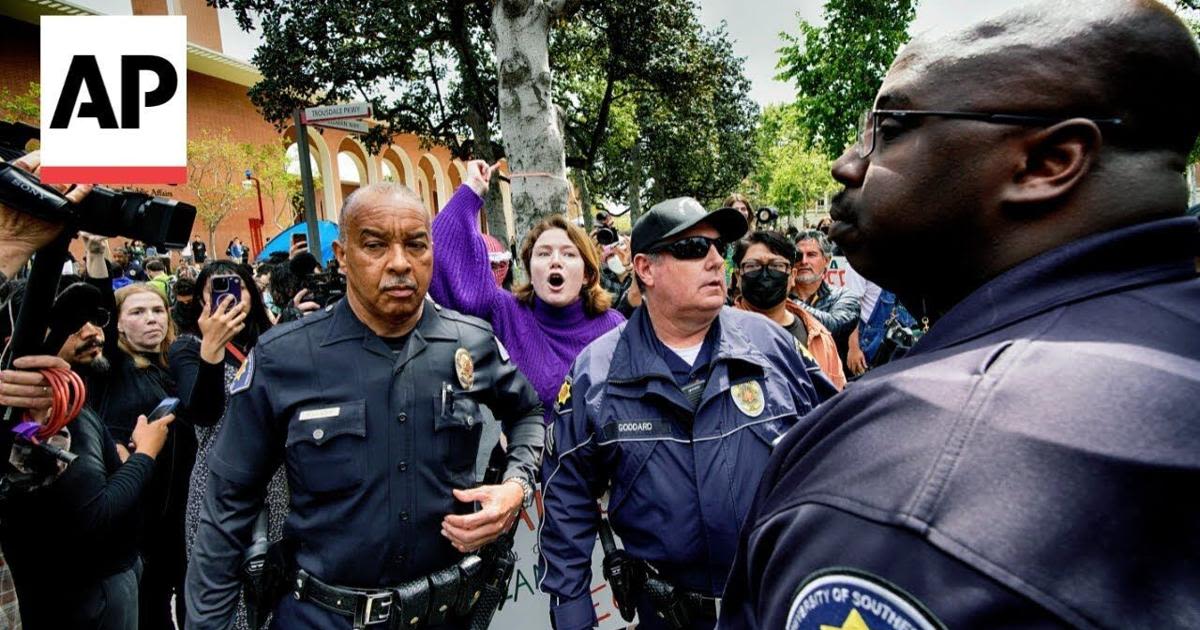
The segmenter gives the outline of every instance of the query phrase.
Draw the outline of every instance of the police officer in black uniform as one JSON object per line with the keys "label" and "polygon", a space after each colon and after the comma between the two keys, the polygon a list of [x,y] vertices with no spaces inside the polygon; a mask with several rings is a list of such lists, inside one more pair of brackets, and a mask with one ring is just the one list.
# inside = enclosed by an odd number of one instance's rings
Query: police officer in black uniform
{"label": "police officer in black uniform", "polygon": [[[211,473],[187,580],[188,628],[227,628],[235,614],[243,556],[272,471],[283,461],[292,495],[284,542],[271,553],[285,569],[287,591],[273,608],[276,628],[465,627],[479,591],[480,566],[471,553],[506,531],[523,505],[528,505],[544,437],[541,408],[536,392],[516,369],[486,322],[441,308],[426,298],[433,262],[429,217],[420,198],[400,184],[375,184],[353,193],[342,210],[340,236],[332,247],[347,278],[347,299],[264,335],[234,382],[228,414],[211,456]],[[499,484],[476,487],[474,469],[483,420],[479,406],[488,405],[502,421],[507,440],[506,469]]]}
{"label": "police officer in black uniform", "polygon": [[[945,38],[914,40],[893,62],[856,144],[835,163],[832,174],[847,188],[833,200],[831,233],[858,272],[896,294],[934,324],[903,358],[872,371],[811,415],[808,430],[787,433],[774,451],[743,529],[720,620],[722,629],[1200,628],[1200,506],[1186,489],[1200,487],[1200,274],[1200,222],[1184,214],[1188,201],[1183,171],[1200,129],[1200,52],[1190,31],[1165,5],[1149,0],[1033,4]],[[933,277],[924,272],[935,264],[946,272]]]}

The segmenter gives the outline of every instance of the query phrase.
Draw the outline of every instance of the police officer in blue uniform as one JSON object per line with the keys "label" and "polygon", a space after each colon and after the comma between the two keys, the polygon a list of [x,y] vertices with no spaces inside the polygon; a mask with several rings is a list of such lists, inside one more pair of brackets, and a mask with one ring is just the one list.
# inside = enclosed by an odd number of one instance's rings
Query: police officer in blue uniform
{"label": "police officer in blue uniform", "polygon": [[745,217],[728,207],[708,214],[694,199],[678,198],[655,205],[633,228],[631,248],[644,302],[627,323],[590,344],[577,359],[559,397],[556,417],[548,434],[543,465],[544,519],[540,533],[540,587],[552,596],[551,619],[558,630],[590,629],[596,622],[591,595],[591,558],[602,516],[596,500],[608,489],[608,518],[638,570],[677,591],[670,601],[654,600],[641,579],[633,590],[636,603],[640,628],[674,627],[663,618],[673,614],[677,627],[713,628],[733,553],[736,535],[772,445],[823,397],[835,392],[812,361],[800,356],[789,333],[764,317],[723,306],[726,292],[722,254],[726,244],[746,233]]}
{"label": "police officer in blue uniform", "polygon": [[[347,298],[317,313],[264,334],[234,384],[229,409],[211,457],[211,473],[187,580],[188,628],[227,628],[236,610],[242,558],[271,473],[284,462],[291,494],[290,512],[285,527],[286,593],[274,608],[274,628],[465,627],[478,593],[479,564],[466,554],[495,539],[529,500],[545,433],[537,393],[517,371],[485,322],[439,307],[425,297],[432,270],[430,219],[420,198],[402,185],[376,184],[353,193],[341,213],[341,233],[333,248],[347,279]],[[476,487],[474,471],[482,420],[480,405],[488,405],[502,421],[507,438],[507,469],[500,484]]]}
{"label": "police officer in blue uniform", "polygon": [[773,454],[740,541],[721,620],[722,628],[1200,628],[1200,508],[1188,489],[1200,487],[1200,280],[1197,276],[1200,222],[1184,215],[1188,196],[1182,172],[1200,129],[1200,52],[1184,24],[1159,2],[1119,1],[1034,5],[943,39],[915,41],[901,52],[885,79],[857,144],[835,163],[833,174],[847,188],[834,199],[832,236],[859,271],[935,322],[909,355],[868,374],[831,404],[815,411],[811,429],[786,435]]}

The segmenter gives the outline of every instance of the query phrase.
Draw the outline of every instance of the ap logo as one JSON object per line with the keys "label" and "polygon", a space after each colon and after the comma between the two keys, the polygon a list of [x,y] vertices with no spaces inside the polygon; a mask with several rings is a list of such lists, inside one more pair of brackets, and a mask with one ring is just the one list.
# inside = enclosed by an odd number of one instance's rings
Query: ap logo
{"label": "ap logo", "polygon": [[46,16],[41,19],[41,100],[42,180],[51,183],[85,182],[111,184],[178,184],[186,182],[187,95],[186,88],[186,18],[182,16]]}

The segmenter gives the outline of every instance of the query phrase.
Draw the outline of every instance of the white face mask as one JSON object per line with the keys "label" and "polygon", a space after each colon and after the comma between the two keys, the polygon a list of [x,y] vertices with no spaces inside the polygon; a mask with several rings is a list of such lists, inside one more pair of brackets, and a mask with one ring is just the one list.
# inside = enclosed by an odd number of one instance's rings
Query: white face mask
{"label": "white face mask", "polygon": [[612,256],[605,262],[608,269],[617,275],[623,275],[626,271],[625,267],[617,256]]}

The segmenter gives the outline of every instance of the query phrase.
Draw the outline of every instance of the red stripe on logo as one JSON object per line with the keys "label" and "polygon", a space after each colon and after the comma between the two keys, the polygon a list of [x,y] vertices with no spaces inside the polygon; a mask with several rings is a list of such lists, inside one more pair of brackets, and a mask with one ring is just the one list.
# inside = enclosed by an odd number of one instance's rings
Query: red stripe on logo
{"label": "red stripe on logo", "polygon": [[43,166],[40,172],[41,182],[53,184],[89,183],[118,185],[116,184],[184,184],[187,180],[187,167],[135,166],[109,167],[95,166]]}

